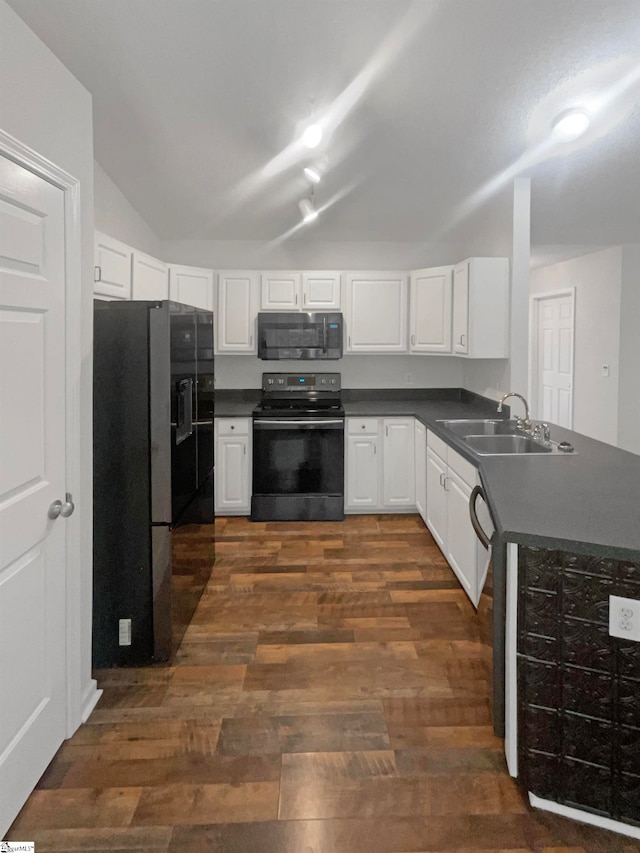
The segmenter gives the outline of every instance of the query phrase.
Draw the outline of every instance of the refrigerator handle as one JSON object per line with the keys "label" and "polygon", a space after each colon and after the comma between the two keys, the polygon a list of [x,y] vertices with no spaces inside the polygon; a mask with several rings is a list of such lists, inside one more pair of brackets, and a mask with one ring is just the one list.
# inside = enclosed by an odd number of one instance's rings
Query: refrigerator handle
{"label": "refrigerator handle", "polygon": [[176,444],[179,444],[193,433],[193,413],[192,409],[193,389],[193,378],[181,379],[177,384],[177,412],[176,435]]}

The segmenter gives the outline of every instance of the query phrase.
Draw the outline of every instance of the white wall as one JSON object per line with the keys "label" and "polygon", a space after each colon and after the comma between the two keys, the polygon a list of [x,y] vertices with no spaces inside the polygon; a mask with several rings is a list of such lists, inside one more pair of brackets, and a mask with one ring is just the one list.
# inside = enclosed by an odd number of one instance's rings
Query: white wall
{"label": "white wall", "polygon": [[[347,388],[381,388],[462,387],[462,366],[457,358],[420,356],[348,354],[338,361],[314,362],[314,370],[341,372],[342,387]],[[222,389],[260,388],[262,373],[275,370],[293,372],[309,368],[299,361],[266,362],[251,356],[224,356],[216,356],[216,387]]]}
{"label": "white wall", "polygon": [[70,389],[71,394],[79,401],[83,430],[79,449],[80,489],[74,496],[76,511],[66,524],[79,527],[82,582],[81,612],[68,614],[72,624],[81,619],[81,673],[80,696],[73,696],[79,707],[83,697],[87,699],[94,689],[91,677],[92,551],[92,331],[93,327],[91,283],[93,279],[93,137],[91,96],[3,0],[0,0],[0,32],[3,36],[0,57],[0,127],[7,132],[79,180],[81,194],[82,280],[89,285],[81,291],[82,356],[77,387]]}
{"label": "white wall", "polygon": [[620,375],[618,393],[618,443],[621,448],[640,454],[640,253],[640,244],[622,246],[620,332]]}
{"label": "white wall", "polygon": [[94,212],[95,228],[145,253],[158,257],[161,250],[160,241],[146,222],[139,214],[97,161],[94,161]]}
{"label": "white wall", "polygon": [[[574,358],[574,404],[573,427],[576,431],[614,445],[618,439],[618,403],[622,250],[617,246],[559,263],[533,270],[531,274],[531,293],[536,294],[572,287],[576,287]],[[605,364],[609,366],[609,377],[603,377],[601,367]]]}
{"label": "white wall", "polygon": [[464,244],[400,242],[327,242],[297,239],[293,239],[280,243],[253,241],[165,241],[162,245],[162,258],[167,262],[193,265],[216,269],[321,269],[362,270],[406,270],[457,263],[474,254],[473,247]]}

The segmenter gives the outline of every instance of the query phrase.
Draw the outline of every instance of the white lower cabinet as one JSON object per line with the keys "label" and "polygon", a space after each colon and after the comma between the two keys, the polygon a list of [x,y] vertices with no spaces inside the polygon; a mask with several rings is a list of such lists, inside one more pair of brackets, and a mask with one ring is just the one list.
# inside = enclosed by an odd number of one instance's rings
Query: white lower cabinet
{"label": "white lower cabinet", "polygon": [[379,470],[377,450],[378,442],[377,426],[373,435],[348,435],[346,445],[347,460],[346,471],[347,480],[346,497],[346,507],[350,509],[377,509],[379,504]]}
{"label": "white lower cabinet", "polygon": [[[434,538],[473,604],[477,607],[486,577],[488,555],[477,538],[469,517],[469,499],[474,486],[479,483],[478,471],[473,465],[431,432],[427,430],[427,457],[426,472],[427,504],[426,523]],[[485,513],[484,526],[490,532]]]}
{"label": "white lower cabinet", "polygon": [[417,420],[415,420],[414,438],[415,450],[415,504],[418,511],[422,518],[426,524],[427,518],[427,431],[425,426]]}
{"label": "white lower cabinet", "polygon": [[377,418],[346,418],[347,437],[345,442],[346,462],[345,510],[350,512],[389,511],[413,509],[415,504],[414,418]]}
{"label": "white lower cabinet", "polygon": [[251,503],[251,418],[215,418],[215,457],[214,498],[216,515],[246,515],[250,513]]}
{"label": "white lower cabinet", "polygon": [[414,417],[409,418],[386,418],[381,421],[384,432],[383,459],[383,498],[382,505],[386,508],[415,508],[415,467],[414,444]]}

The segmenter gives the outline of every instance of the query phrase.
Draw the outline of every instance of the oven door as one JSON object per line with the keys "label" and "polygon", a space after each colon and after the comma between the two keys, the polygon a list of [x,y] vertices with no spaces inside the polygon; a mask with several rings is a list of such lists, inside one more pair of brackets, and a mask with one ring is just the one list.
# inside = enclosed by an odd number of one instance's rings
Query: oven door
{"label": "oven door", "polygon": [[344,516],[344,418],[279,418],[253,419],[253,475],[252,520],[342,520]]}

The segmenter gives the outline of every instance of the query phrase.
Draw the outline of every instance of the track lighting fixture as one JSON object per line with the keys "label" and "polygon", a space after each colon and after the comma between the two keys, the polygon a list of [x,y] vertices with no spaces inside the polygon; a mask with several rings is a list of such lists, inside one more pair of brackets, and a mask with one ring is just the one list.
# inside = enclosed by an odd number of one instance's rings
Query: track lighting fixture
{"label": "track lighting fixture", "polygon": [[304,198],[299,203],[299,207],[305,224],[312,222],[317,218],[318,212],[314,205],[313,198]]}
{"label": "track lighting fixture", "polygon": [[320,183],[321,179],[321,172],[318,166],[306,166],[303,170],[305,176],[311,183],[316,184]]}
{"label": "track lighting fixture", "polygon": [[302,135],[302,141],[305,146],[309,148],[316,148],[321,142],[323,134],[321,126],[316,123],[314,123],[307,126]]}
{"label": "track lighting fixture", "polygon": [[552,125],[552,134],[554,138],[560,141],[571,141],[582,135],[587,129],[590,123],[590,119],[586,112],[580,109],[571,109],[561,113],[554,121]]}

